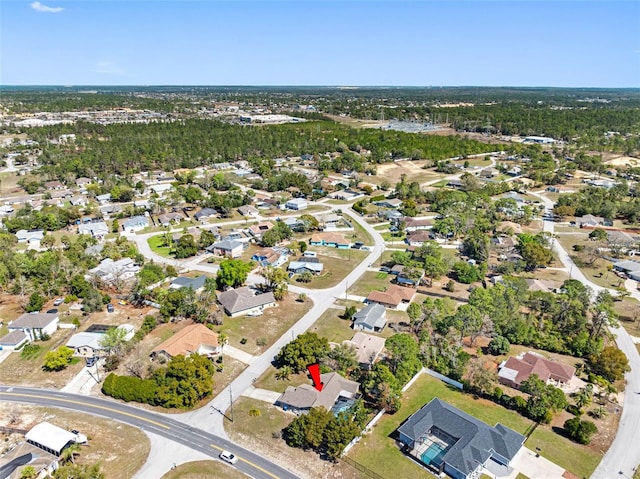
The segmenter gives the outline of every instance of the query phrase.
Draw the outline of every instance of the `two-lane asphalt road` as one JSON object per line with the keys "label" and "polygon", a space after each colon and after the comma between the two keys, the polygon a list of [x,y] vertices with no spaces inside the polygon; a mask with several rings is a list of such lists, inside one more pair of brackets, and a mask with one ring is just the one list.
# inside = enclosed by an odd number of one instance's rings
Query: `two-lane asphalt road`
{"label": "two-lane asphalt road", "polygon": [[297,476],[284,468],[232,442],[166,416],[113,401],[43,389],[19,387],[0,386],[0,401],[27,403],[50,407],[57,407],[109,418],[154,433],[217,459],[220,452],[226,449],[238,456],[239,460],[233,467],[251,477],[258,479],[297,479]]}

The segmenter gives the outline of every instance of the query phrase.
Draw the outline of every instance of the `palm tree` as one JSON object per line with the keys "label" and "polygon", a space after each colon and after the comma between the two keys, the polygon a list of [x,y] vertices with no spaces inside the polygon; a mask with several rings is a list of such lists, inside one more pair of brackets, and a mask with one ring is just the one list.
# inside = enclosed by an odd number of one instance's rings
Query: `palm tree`
{"label": "palm tree", "polygon": [[61,458],[62,462],[70,462],[75,464],[75,455],[79,454],[80,449],[80,445],[77,443],[72,443],[62,451],[60,458]]}

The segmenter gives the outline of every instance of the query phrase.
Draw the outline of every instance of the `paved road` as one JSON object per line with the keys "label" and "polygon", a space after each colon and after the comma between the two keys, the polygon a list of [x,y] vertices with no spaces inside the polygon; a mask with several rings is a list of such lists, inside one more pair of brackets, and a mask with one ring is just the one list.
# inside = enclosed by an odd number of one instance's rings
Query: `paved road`
{"label": "paved road", "polygon": [[342,205],[343,213],[362,226],[374,239],[375,245],[369,255],[360,264],[354,264],[354,269],[348,274],[346,278],[333,288],[321,290],[311,290],[290,286],[289,290],[293,292],[305,292],[313,302],[313,307],[293,326],[287,331],[266,351],[261,355],[255,358],[248,368],[243,371],[228,387],[223,390],[209,403],[209,407],[220,412],[212,421],[208,408],[203,408],[180,415],[179,419],[191,425],[199,425],[216,434],[225,437],[223,412],[230,408],[231,398],[236,399],[246,390],[251,387],[254,380],[262,375],[272,363],[274,358],[281,348],[298,335],[306,331],[334,302],[338,298],[343,297],[349,285],[353,285],[367,270],[369,264],[377,260],[384,250],[384,239],[372,226],[361,220],[353,210],[348,210]]}
{"label": "paved road", "polygon": [[213,458],[217,458],[220,451],[226,449],[237,455],[239,460],[234,467],[251,477],[258,479],[297,479],[296,475],[284,468],[227,440],[166,416],[112,401],[43,389],[0,386],[0,400],[63,408],[104,417],[134,426],[191,448]]}
{"label": "paved road", "polygon": [[[611,333],[615,336],[617,345],[626,354],[632,370],[625,377],[627,385],[625,393],[624,404],[617,433],[613,443],[592,475],[590,479],[613,479],[617,477],[633,477],[634,469],[640,465],[640,400],[640,356],[630,336],[622,326],[615,328],[610,328]],[[595,294],[605,289],[590,281],[574,263],[567,252],[558,241],[554,241],[554,249],[559,259],[571,274],[571,278],[578,280],[592,289]],[[554,203],[546,197],[536,193],[530,193],[544,201],[546,213],[551,213]],[[554,224],[552,220],[544,220],[544,231],[554,233]],[[637,291],[629,290],[633,296],[640,300],[640,295]],[[615,295],[616,291],[610,291]]]}

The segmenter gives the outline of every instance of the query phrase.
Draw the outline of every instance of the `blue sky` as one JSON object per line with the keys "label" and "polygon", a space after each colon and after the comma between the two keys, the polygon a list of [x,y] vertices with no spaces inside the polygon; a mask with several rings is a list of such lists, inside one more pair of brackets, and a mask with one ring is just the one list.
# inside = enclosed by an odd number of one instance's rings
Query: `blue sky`
{"label": "blue sky", "polygon": [[2,0],[0,7],[0,85],[68,85],[407,85],[418,86],[443,85],[611,87],[640,87],[640,1],[622,1],[430,1],[379,0],[375,1],[304,0],[258,1],[232,0],[161,1],[127,0],[103,1],[21,0]]}

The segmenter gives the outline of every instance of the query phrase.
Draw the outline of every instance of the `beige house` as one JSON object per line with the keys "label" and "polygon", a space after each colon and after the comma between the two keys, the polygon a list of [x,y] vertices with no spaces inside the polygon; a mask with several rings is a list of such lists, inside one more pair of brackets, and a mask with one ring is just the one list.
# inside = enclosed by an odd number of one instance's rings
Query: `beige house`
{"label": "beige house", "polygon": [[209,356],[221,354],[222,348],[218,340],[218,334],[212,331],[202,324],[192,324],[179,331],[171,337],[156,347],[151,354],[152,357],[162,357],[170,359],[178,355],[188,356],[193,353]]}

